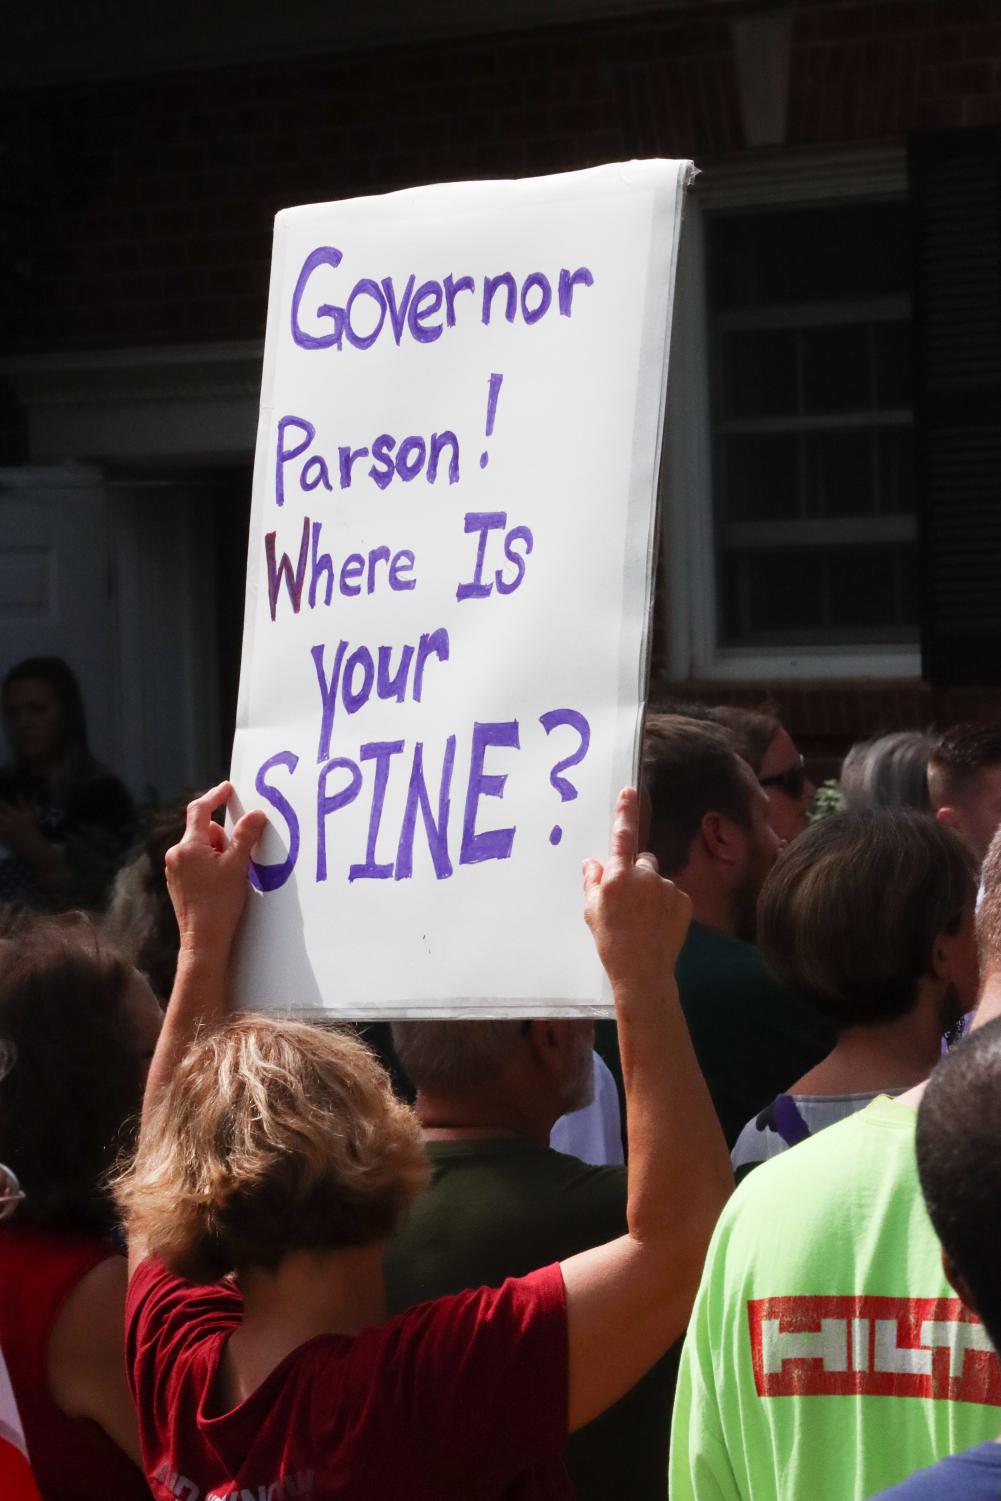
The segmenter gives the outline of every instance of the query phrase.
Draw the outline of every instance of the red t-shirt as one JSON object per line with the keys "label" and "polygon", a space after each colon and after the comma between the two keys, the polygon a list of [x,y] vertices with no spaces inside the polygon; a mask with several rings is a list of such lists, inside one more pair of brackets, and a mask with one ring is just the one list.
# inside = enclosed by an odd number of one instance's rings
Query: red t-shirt
{"label": "red t-shirt", "polygon": [[[110,1246],[92,1236],[41,1229],[26,1222],[0,1228],[0,1347],[8,1370],[38,1488],[47,1501],[93,1501],[96,1496],[121,1501],[149,1501],[149,1492],[139,1469],[93,1420],[68,1417],[56,1404],[49,1390],[48,1351],[52,1332],[67,1299],[85,1276],[114,1252]],[[0,1497],[5,1501],[7,1493],[0,1482]]]}
{"label": "red t-shirt", "polygon": [[558,1264],[494,1289],[481,1289],[423,1304],[357,1336],[321,1335],[296,1348],[275,1367],[249,1399],[224,1412],[213,1398],[224,1344],[242,1318],[239,1291],[226,1285],[192,1286],[171,1275],[156,1260],[146,1260],[131,1279],[126,1305],[126,1353],[147,1475],[157,1501],[283,1501],[357,1497],[370,1501],[562,1501],[574,1495],[561,1458],[567,1437],[568,1351],[564,1284]]}

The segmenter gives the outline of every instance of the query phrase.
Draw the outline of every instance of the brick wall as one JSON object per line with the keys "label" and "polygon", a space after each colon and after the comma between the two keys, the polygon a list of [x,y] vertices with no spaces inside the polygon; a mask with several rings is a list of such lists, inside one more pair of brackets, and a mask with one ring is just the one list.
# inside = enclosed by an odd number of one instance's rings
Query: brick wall
{"label": "brick wall", "polygon": [[845,750],[855,742],[902,729],[941,730],[960,721],[978,720],[1001,724],[1001,691],[989,689],[937,690],[919,681],[826,682],[729,684],[716,682],[675,684],[663,681],[652,684],[651,702],[657,704],[658,699],[689,700],[756,708],[767,704],[787,728],[801,750],[810,758],[816,776],[833,775]]}
{"label": "brick wall", "polygon": [[[707,17],[704,8],[665,16],[291,61],[9,92],[0,101],[0,130],[5,140],[5,202],[0,211],[0,336],[6,349],[40,350],[258,337],[264,329],[272,217],[282,205],[386,190],[428,181],[566,170],[631,155],[691,155],[704,166],[739,156],[743,147],[729,24],[740,8]],[[1001,10],[995,0],[888,0],[884,3],[801,0],[795,20],[789,118],[790,146],[897,138],[912,127],[1001,121]]]}

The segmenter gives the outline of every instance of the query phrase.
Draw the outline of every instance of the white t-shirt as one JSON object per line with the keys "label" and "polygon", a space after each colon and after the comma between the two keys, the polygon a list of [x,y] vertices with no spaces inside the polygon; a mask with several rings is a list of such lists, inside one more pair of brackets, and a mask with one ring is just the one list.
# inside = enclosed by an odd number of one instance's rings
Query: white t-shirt
{"label": "white t-shirt", "polygon": [[596,1051],[593,1055],[594,1095],[589,1105],[561,1117],[555,1124],[551,1133],[550,1144],[553,1149],[593,1165],[620,1165],[624,1163],[620,1107],[618,1093],[613,1075]]}

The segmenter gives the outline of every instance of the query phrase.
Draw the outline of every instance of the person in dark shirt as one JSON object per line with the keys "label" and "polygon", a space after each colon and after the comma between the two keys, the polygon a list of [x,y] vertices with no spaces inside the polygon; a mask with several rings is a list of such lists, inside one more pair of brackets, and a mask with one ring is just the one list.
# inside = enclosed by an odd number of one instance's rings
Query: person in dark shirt
{"label": "person in dark shirt", "polygon": [[131,797],[122,782],[96,760],[88,747],[84,706],[78,683],[70,667],[57,656],[26,659],[7,671],[0,696],[4,723],[14,760],[0,769],[0,901],[47,910],[71,907],[101,908],[114,875],[136,837],[136,816]]}
{"label": "person in dark shirt", "polygon": [[[622,1167],[593,1167],[548,1147],[552,1125],[565,1112],[586,1105],[592,1090],[592,1024],[586,1020],[413,1021],[393,1023],[394,1052],[417,1093],[416,1106],[432,1171],[431,1187],[414,1203],[402,1228],[386,1248],[387,1306],[396,1313],[424,1301],[482,1285],[499,1288],[505,1280],[621,1235],[626,1227],[626,1173]],[[663,1501],[676,1360],[670,1355],[611,1409],[570,1437],[565,1461],[580,1501]]]}
{"label": "person in dark shirt", "polygon": [[677,715],[653,714],[647,716],[643,757],[643,785],[649,804],[649,848],[658,858],[661,870],[689,894],[694,916],[677,967],[679,992],[692,1040],[729,1146],[733,1146],[746,1121],[828,1054],[836,1039],[831,1025],[773,978],[754,943],[757,896],[782,844],[769,823],[769,799],[748,765],[737,754],[725,729]]}

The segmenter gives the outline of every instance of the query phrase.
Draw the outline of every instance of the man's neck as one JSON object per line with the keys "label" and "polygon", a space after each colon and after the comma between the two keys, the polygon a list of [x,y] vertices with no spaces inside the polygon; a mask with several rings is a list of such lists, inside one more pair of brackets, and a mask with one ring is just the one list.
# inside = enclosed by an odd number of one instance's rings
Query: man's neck
{"label": "man's neck", "polygon": [[972,1025],[978,1027],[1001,1016],[1001,971],[996,970],[988,973],[982,983],[979,1000]]}
{"label": "man's neck", "polygon": [[703,879],[689,867],[674,878],[675,882],[689,897],[692,903],[692,920],[733,937],[738,936],[732,894],[715,884]]}
{"label": "man's neck", "polygon": [[448,1095],[419,1091],[415,1104],[416,1113],[427,1140],[473,1140],[500,1139],[515,1137],[546,1145],[555,1120],[542,1119],[509,1100],[490,1096]]}

